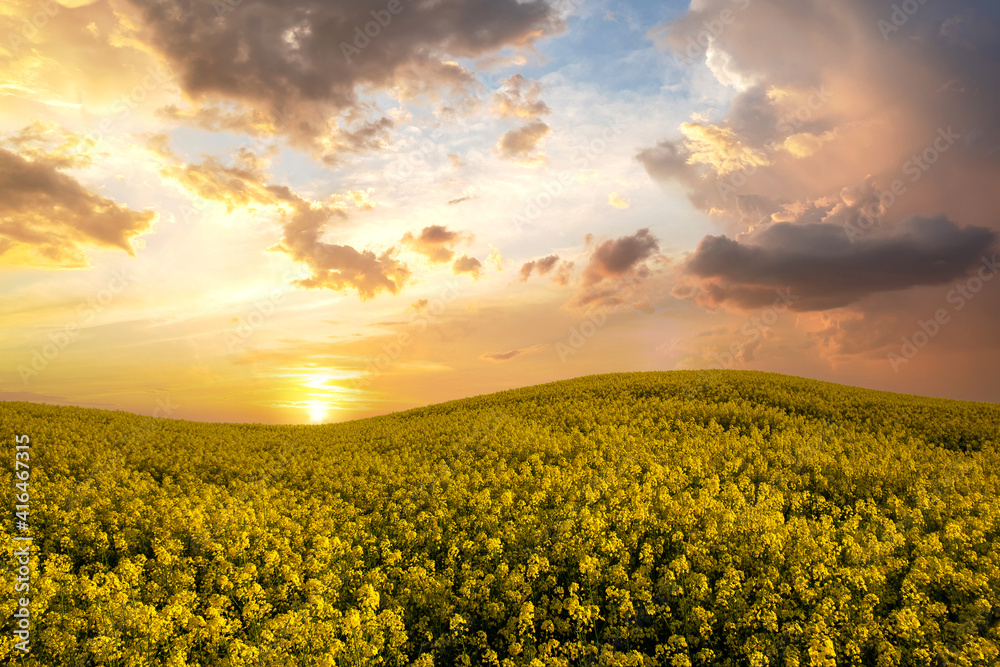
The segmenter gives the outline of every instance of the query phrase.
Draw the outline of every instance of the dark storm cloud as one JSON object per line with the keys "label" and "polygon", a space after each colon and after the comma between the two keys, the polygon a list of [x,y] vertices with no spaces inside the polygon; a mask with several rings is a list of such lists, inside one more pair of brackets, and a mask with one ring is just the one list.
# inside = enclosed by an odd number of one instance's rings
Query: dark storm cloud
{"label": "dark storm cloud", "polygon": [[[198,0],[127,0],[138,11],[138,36],[166,59],[196,107],[192,122],[225,122],[246,132],[280,132],[334,160],[338,152],[375,142],[389,120],[366,118],[370,110],[359,101],[358,88],[394,89],[405,95],[435,94],[443,89],[453,93],[478,85],[475,75],[453,62],[461,58],[475,58],[508,47],[527,47],[542,36],[562,30],[564,23],[549,3],[542,0],[463,0],[448,2],[395,1],[375,4],[361,0],[245,0],[227,3]],[[232,102],[245,108],[233,113],[219,111]],[[175,109],[167,113],[185,114]]]}
{"label": "dark storm cloud", "polygon": [[[641,151],[636,156],[655,180],[680,182],[697,208],[746,228],[784,205],[814,203],[874,177],[878,188],[885,191],[899,174],[900,166],[929,146],[940,128],[954,128],[962,140],[940,164],[922,176],[919,195],[913,194],[905,212],[899,207],[889,213],[890,224],[915,214],[945,214],[964,223],[994,226],[993,212],[1000,204],[1000,190],[982,187],[984,181],[1000,177],[1000,90],[986,82],[1000,81],[999,11],[985,3],[963,0],[951,3],[920,3],[916,12],[898,14],[891,5],[855,0],[832,3],[817,0],[704,0],[679,19],[653,31],[650,37],[688,59],[706,62],[720,79],[740,86],[724,119],[682,124],[679,133]],[[772,203],[752,211],[741,210],[740,197],[755,196]],[[706,25],[715,25],[714,35],[708,35]]]}
{"label": "dark storm cloud", "polygon": [[[659,242],[646,227],[630,235],[600,242],[594,248],[578,282],[578,288],[568,304],[571,308],[634,309],[648,312],[650,307],[650,295],[646,293],[650,286],[650,281],[661,273],[656,264],[669,261],[659,253]],[[559,284],[568,284],[572,266],[563,263],[553,280]],[[593,236],[588,234],[586,238],[589,247],[593,242]]]}
{"label": "dark storm cloud", "polygon": [[827,223],[775,223],[741,241],[719,236],[707,236],[682,267],[683,272],[702,280],[699,299],[708,305],[729,304],[744,308],[754,308],[772,304],[776,290],[787,289],[799,297],[792,308],[805,311],[829,309],[848,305],[868,295],[920,286],[944,284],[966,274],[980,264],[999,236],[993,231],[977,227],[959,227],[947,219],[939,218],[913,218],[888,230],[881,230],[852,243],[839,225]]}
{"label": "dark storm cloud", "polygon": [[601,242],[595,249],[583,273],[584,286],[593,285],[605,279],[615,279],[620,278],[632,272],[646,259],[654,255],[659,249],[658,241],[647,228],[638,230],[635,234]]}

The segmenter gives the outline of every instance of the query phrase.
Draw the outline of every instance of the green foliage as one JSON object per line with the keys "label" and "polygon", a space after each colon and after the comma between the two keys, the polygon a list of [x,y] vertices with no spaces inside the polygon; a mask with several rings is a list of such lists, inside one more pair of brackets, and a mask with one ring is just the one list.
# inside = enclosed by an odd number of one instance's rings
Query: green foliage
{"label": "green foliage", "polygon": [[[33,651],[22,661],[13,649],[9,620],[0,641],[0,662],[29,665],[350,665],[639,666],[1000,665],[1000,502],[1000,406],[893,395],[760,372],[615,374],[531,387],[342,424],[309,427],[191,423],[103,411],[0,402],[0,427],[12,453],[14,434],[31,435]],[[12,592],[16,566],[9,556],[0,563],[0,587]],[[0,479],[0,503],[14,508],[13,478]],[[12,527],[7,520],[0,535],[5,553],[13,552]],[[15,596],[0,596],[0,613],[10,620]]]}

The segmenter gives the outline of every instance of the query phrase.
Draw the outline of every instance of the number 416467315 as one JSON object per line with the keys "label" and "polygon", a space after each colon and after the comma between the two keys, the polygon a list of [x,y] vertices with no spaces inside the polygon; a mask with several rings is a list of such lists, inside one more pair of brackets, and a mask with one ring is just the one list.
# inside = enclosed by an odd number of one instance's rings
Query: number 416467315
{"label": "number 416467315", "polygon": [[15,496],[18,503],[15,507],[19,527],[26,530],[29,511],[28,503],[30,498],[28,491],[30,475],[29,456],[30,438],[24,435],[16,438],[15,471],[15,476],[18,481],[15,485],[20,493]]}

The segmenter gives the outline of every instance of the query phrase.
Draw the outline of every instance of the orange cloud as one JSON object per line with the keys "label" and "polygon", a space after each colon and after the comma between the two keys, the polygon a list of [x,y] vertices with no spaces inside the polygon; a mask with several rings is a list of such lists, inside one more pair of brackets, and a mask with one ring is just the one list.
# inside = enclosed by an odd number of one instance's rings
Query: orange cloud
{"label": "orange cloud", "polygon": [[445,226],[433,225],[423,228],[418,236],[414,236],[412,232],[407,232],[401,240],[402,244],[425,256],[433,263],[442,263],[451,261],[455,254],[454,246],[462,242],[470,243],[474,238],[472,234],[450,231]]}
{"label": "orange cloud", "polygon": [[558,263],[559,257],[555,255],[550,255],[538,260],[534,260],[524,263],[521,268],[519,274],[519,280],[523,282],[527,281],[534,271],[539,275],[544,275],[551,271]]}
{"label": "orange cloud", "polygon": [[453,268],[455,274],[467,273],[476,278],[480,278],[482,267],[481,262],[475,258],[464,255],[454,261]]}
{"label": "orange cloud", "polygon": [[271,184],[269,176],[263,170],[267,162],[248,149],[240,147],[235,154],[233,166],[224,165],[217,158],[208,157],[200,164],[183,164],[171,151],[162,137],[152,137],[149,148],[162,160],[161,173],[188,192],[204,200],[222,203],[229,210],[259,206],[269,206],[283,217],[283,238],[270,249],[288,253],[293,259],[307,265],[313,272],[310,277],[294,281],[300,287],[339,290],[354,289],[363,300],[372,298],[381,292],[398,293],[411,278],[411,270],[396,258],[396,248],[389,248],[378,253],[368,250],[360,251],[350,246],[329,243],[320,239],[322,234],[332,220],[346,220],[345,205],[350,202],[362,209],[373,206],[367,193],[355,192],[334,196],[324,202],[310,200],[297,194],[286,186]]}
{"label": "orange cloud", "polygon": [[89,162],[89,155],[77,152],[78,148],[91,146],[71,133],[50,135],[54,148],[47,151],[42,131],[56,132],[58,128],[34,125],[13,136],[7,142],[24,150],[24,154],[0,147],[0,254],[13,263],[83,269],[87,264],[86,247],[116,248],[135,256],[134,239],[150,230],[159,216],[152,210],[134,211],[90,190],[63,170]]}
{"label": "orange cloud", "polygon": [[493,95],[491,106],[491,111],[496,118],[504,118],[535,119],[550,112],[548,106],[540,99],[541,85],[537,82],[531,82],[520,74],[516,74],[504,80],[502,88]]}
{"label": "orange cloud", "polygon": [[541,156],[528,156],[543,138],[552,131],[545,122],[536,121],[505,133],[499,141],[496,147],[496,151],[503,159],[526,162],[536,162],[545,157]]}

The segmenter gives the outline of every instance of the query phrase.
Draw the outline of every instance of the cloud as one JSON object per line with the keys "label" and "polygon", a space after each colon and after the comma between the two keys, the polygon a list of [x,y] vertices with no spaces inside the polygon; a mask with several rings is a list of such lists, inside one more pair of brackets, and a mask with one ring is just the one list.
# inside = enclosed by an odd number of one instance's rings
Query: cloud
{"label": "cloud", "polygon": [[836,131],[827,131],[820,135],[813,134],[808,132],[803,132],[791,135],[784,140],[782,147],[792,155],[798,158],[803,158],[811,156],[819,150],[824,144],[836,138]]}
{"label": "cloud", "polygon": [[510,350],[510,351],[498,353],[484,354],[482,358],[492,361],[499,362],[506,361],[523,353],[522,350]]}
{"label": "cloud", "polygon": [[700,123],[682,123],[679,129],[686,140],[684,145],[687,152],[686,165],[704,164],[710,166],[717,175],[726,175],[738,170],[745,170],[770,164],[766,154],[746,144],[732,128]]}
{"label": "cloud", "polygon": [[482,266],[479,260],[475,258],[464,255],[454,261],[453,268],[453,272],[457,275],[463,273],[467,273],[476,278],[480,278]]}
{"label": "cloud", "polygon": [[655,254],[659,249],[659,243],[646,227],[638,230],[635,234],[601,242],[594,250],[583,272],[583,282],[585,286],[591,286],[607,279],[618,279],[640,270],[642,262]]}
{"label": "cloud", "polygon": [[495,118],[515,118],[527,121],[523,126],[508,131],[499,139],[495,151],[501,158],[527,164],[539,164],[545,161],[544,155],[530,155],[545,136],[551,132],[551,128],[538,118],[550,112],[549,107],[540,99],[541,85],[537,82],[530,81],[518,73],[504,80],[501,89],[494,94],[491,104],[491,112]]}
{"label": "cloud", "polygon": [[502,255],[498,248],[490,244],[491,251],[487,257],[486,261],[493,266],[498,271],[502,271],[506,260]]}
{"label": "cloud", "polygon": [[160,136],[151,140],[150,147],[154,149],[162,160],[159,171],[165,181],[173,183],[204,200],[220,203],[230,212],[255,206],[275,206],[290,195],[269,183],[269,175],[263,172],[264,165],[257,154],[245,148],[236,149],[232,166],[226,165],[216,156],[205,156],[201,163],[183,163],[166,148],[159,148]]}
{"label": "cloud", "polygon": [[533,273],[540,276],[549,275],[552,283],[563,287],[569,284],[572,278],[574,262],[565,260],[560,263],[560,258],[555,255],[550,255],[540,259],[527,262],[522,265],[519,271],[519,282],[526,282]]}
{"label": "cloud", "polygon": [[521,355],[539,350],[545,347],[543,344],[539,344],[526,348],[514,349],[503,352],[485,354],[480,358],[495,362],[504,362]]}
{"label": "cloud", "polygon": [[300,237],[286,235],[280,244],[274,248],[287,253],[295,259],[308,265],[314,274],[308,278],[294,281],[295,285],[311,289],[356,290],[362,301],[373,298],[380,292],[399,293],[409,280],[411,272],[407,266],[395,259],[395,247],[377,254],[369,250],[359,251],[350,246],[325,243],[316,240],[316,235],[305,229]]}
{"label": "cloud", "polygon": [[463,0],[445,3],[404,2],[398,16],[385,11],[381,26],[375,19],[371,2],[351,0],[333,3],[323,0],[243,0],[239,3],[215,3],[198,0],[127,0],[120,9],[135,26],[134,39],[166,60],[176,73],[192,109],[167,111],[177,117],[186,116],[199,125],[221,122],[247,133],[284,134],[293,144],[310,148],[327,162],[336,162],[341,154],[377,144],[390,120],[369,117],[371,108],[359,98],[359,91],[392,91],[403,98],[440,96],[442,90],[457,98],[477,86],[476,76],[455,62],[497,53],[506,48],[528,48],[541,37],[561,31],[566,25],[550,3],[542,0]]}
{"label": "cloud", "polygon": [[[571,308],[598,308],[607,309],[630,308],[649,313],[653,311],[652,301],[658,297],[648,293],[652,280],[663,273],[656,265],[669,261],[659,253],[659,242],[646,227],[630,235],[600,242],[593,249],[580,277],[577,291],[569,302]],[[553,279],[558,284],[567,284],[570,279],[572,264],[568,266],[564,264]],[[593,243],[593,235],[589,234],[585,237],[589,248]]]}
{"label": "cloud", "polygon": [[333,219],[346,219],[346,214],[339,207],[307,201],[285,188],[275,188],[281,199],[291,205],[291,210],[282,212],[285,219],[282,241],[270,249],[287,253],[295,260],[306,264],[314,272],[310,277],[294,281],[295,285],[311,289],[355,290],[362,300],[371,299],[381,292],[397,294],[411,278],[411,270],[395,258],[396,248],[390,248],[377,254],[370,250],[360,251],[350,246],[333,244],[320,240],[321,235]]}
{"label": "cloud", "polygon": [[271,117],[256,110],[243,108],[193,107],[182,109],[173,103],[157,109],[157,115],[163,119],[185,124],[212,132],[230,132],[260,138],[283,134],[288,136],[292,145],[311,150],[319,162],[327,166],[340,166],[345,155],[356,155],[375,150],[390,143],[390,133],[395,124],[392,119],[385,117],[370,119],[353,117],[335,122],[326,120],[322,131],[314,124],[295,122],[296,118],[291,112],[281,111]]}
{"label": "cloud", "polygon": [[[720,120],[683,123],[670,135],[636,155],[653,179],[682,184],[693,204],[734,232],[771,222],[770,214],[788,207],[806,206],[871,181],[879,192],[887,192],[898,179],[907,192],[894,207],[886,207],[884,222],[890,226],[915,215],[945,215],[966,224],[998,227],[994,212],[1000,205],[1000,191],[983,183],[1000,178],[1000,132],[995,121],[1000,114],[1000,93],[976,83],[1000,77],[1000,43],[988,36],[999,34],[995,13],[972,0],[922,7],[900,27],[891,23],[891,8],[862,0],[847,0],[832,4],[816,0],[757,0],[744,11],[727,0],[704,0],[680,18],[653,31],[650,36],[683,57],[703,61],[722,83],[740,82],[728,113]],[[961,137],[930,169],[902,172],[951,128]],[[706,49],[697,44],[724,9],[736,14]]]}
{"label": "cloud", "polygon": [[455,254],[454,246],[462,242],[471,242],[474,237],[470,234],[451,231],[444,226],[432,225],[421,230],[419,236],[414,236],[412,232],[407,232],[401,240],[402,244],[425,256],[433,263],[444,263],[452,260]]}
{"label": "cloud", "polygon": [[539,155],[533,158],[528,155],[534,150],[541,139],[551,132],[550,128],[545,122],[537,121],[506,132],[499,141],[496,147],[496,151],[502,158],[516,161],[533,162],[539,160]]}
{"label": "cloud", "polygon": [[[742,12],[728,0],[703,0],[651,36],[681,56],[698,61],[689,70],[694,81],[710,71],[721,83],[737,85],[729,108],[721,118],[707,109],[692,122],[665,131],[636,155],[653,180],[683,188],[691,202],[723,230],[707,237],[675,274],[669,293],[709,308],[751,309],[772,306],[779,290],[791,290],[797,315],[786,323],[798,342],[763,340],[756,356],[795,369],[863,368],[852,380],[863,382],[890,370],[885,353],[898,350],[903,337],[943,306],[948,284],[975,269],[1000,232],[1000,190],[992,185],[1000,181],[1000,93],[980,83],[1000,79],[1000,47],[996,10],[970,0],[925,4],[901,26],[892,25],[892,7],[862,0],[756,0]],[[937,392],[941,367],[953,368],[970,345],[947,349],[949,341],[981,341],[982,331],[996,325],[996,310],[986,312],[993,292],[955,321],[907,371]],[[696,43],[711,23],[727,8],[736,14],[705,50]],[[975,376],[981,360],[962,367],[966,376]]]}
{"label": "cloud", "polygon": [[533,272],[539,275],[544,275],[551,271],[558,263],[559,257],[555,255],[550,255],[538,260],[534,260],[524,263],[521,268],[519,274],[519,281],[526,282]]}
{"label": "cloud", "polygon": [[575,265],[575,263],[571,261],[563,261],[551,278],[552,282],[560,286],[564,286],[568,285],[572,277],[572,271]]}
{"label": "cloud", "polygon": [[92,166],[96,142],[89,137],[69,131],[54,123],[37,120],[4,138],[0,144],[30,161],[46,163],[57,169],[65,169]]}
{"label": "cloud", "polygon": [[268,161],[247,148],[236,149],[233,166],[223,164],[219,159],[211,156],[196,164],[184,164],[170,149],[163,135],[149,138],[149,149],[161,160],[160,171],[164,178],[175,183],[187,192],[203,200],[222,203],[228,211],[268,206],[282,218],[283,235],[281,241],[269,249],[286,253],[296,261],[306,264],[313,273],[310,277],[293,282],[298,286],[311,289],[355,290],[363,301],[372,298],[381,292],[398,293],[411,278],[411,270],[396,258],[396,247],[377,252],[324,241],[320,238],[333,221],[343,222],[348,218],[345,209],[349,204],[359,208],[373,207],[367,192],[356,191],[333,196],[324,201],[316,201],[300,196],[286,186],[273,184],[264,170]]}
{"label": "cloud", "polygon": [[526,79],[520,74],[516,74],[504,80],[501,89],[494,94],[491,103],[491,113],[497,118],[535,119],[550,112],[549,107],[540,99],[541,85],[537,82],[533,82]]}
{"label": "cloud", "polygon": [[628,197],[615,192],[609,194],[608,203],[615,208],[624,209],[629,208],[630,203]]}
{"label": "cloud", "polygon": [[774,223],[740,240],[719,236],[707,236],[681,268],[682,272],[701,280],[695,298],[702,304],[712,306],[727,304],[748,309],[771,305],[776,297],[776,290],[789,290],[797,298],[791,308],[802,311],[821,310],[847,306],[869,295],[919,286],[944,284],[962,276],[980,264],[985,253],[996,243],[998,235],[990,230],[978,227],[960,227],[943,217],[910,219],[890,229],[879,230],[852,243],[840,225],[828,223]]}
{"label": "cloud", "polygon": [[0,65],[3,69],[4,102],[0,117],[19,123],[25,118],[43,117],[60,110],[70,111],[98,135],[109,134],[105,127],[119,128],[126,116],[141,108],[145,112],[174,98],[178,89],[170,82],[170,74],[157,67],[157,60],[144,45],[135,41],[128,21],[121,11],[129,8],[118,2],[101,1],[70,9],[54,1],[6,0],[0,13]]}
{"label": "cloud", "polygon": [[151,230],[158,216],[153,210],[136,211],[91,191],[72,176],[61,170],[89,163],[89,156],[76,153],[74,147],[86,146],[70,133],[65,133],[58,145],[48,150],[29,127],[8,140],[11,145],[21,147],[26,155],[0,147],[0,254],[17,263],[74,268],[88,267],[86,250],[89,246],[119,249],[135,256],[134,239]]}

